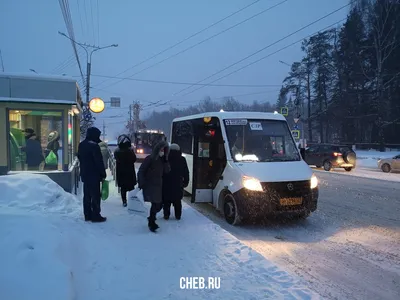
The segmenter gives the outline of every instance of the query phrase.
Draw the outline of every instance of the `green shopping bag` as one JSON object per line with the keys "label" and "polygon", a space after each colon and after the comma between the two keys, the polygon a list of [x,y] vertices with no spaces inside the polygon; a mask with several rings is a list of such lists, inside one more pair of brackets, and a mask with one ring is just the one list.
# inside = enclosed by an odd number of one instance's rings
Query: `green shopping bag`
{"label": "green shopping bag", "polygon": [[50,152],[46,158],[45,161],[46,165],[56,165],[58,164],[58,160],[56,154],[52,151],[50,151]]}
{"label": "green shopping bag", "polygon": [[108,199],[109,195],[109,181],[105,180],[102,182],[101,191],[101,197],[103,201],[104,199],[104,201]]}

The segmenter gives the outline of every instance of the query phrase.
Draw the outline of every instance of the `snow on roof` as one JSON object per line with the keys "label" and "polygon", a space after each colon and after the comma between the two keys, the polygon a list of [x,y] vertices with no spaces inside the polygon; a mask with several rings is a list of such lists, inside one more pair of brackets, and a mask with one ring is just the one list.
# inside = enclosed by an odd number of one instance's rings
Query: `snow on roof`
{"label": "snow on roof", "polygon": [[220,119],[258,119],[281,120],[286,120],[284,116],[278,113],[255,112],[241,111],[243,112],[209,112],[193,115],[183,117],[175,118],[172,122],[182,121],[201,118],[208,117],[216,117]]}
{"label": "snow on roof", "polygon": [[44,99],[24,98],[0,97],[0,102],[6,102],[33,103],[46,103],[57,104],[76,105],[77,103],[78,102],[71,100],[64,100]]}
{"label": "snow on roof", "polygon": [[49,74],[44,75],[40,74],[30,73],[8,73],[2,72],[4,73],[0,73],[0,78],[15,78],[26,79],[37,80],[58,81],[72,82],[76,82],[78,81],[74,78],[70,76],[55,75]]}

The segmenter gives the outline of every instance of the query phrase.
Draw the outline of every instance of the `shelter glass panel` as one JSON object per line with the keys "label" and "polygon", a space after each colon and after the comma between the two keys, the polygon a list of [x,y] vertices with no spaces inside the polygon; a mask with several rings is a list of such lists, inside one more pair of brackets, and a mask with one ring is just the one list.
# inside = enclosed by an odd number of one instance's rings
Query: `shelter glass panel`
{"label": "shelter glass panel", "polygon": [[8,128],[9,144],[9,162],[11,171],[41,171],[62,170],[63,156],[63,135],[62,112],[60,111],[20,110],[9,110],[9,124]]}

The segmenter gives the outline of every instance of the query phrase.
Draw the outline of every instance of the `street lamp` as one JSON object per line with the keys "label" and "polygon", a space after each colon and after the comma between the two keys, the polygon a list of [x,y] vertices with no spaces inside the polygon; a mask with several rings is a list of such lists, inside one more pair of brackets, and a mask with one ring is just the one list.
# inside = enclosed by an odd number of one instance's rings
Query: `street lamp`
{"label": "street lamp", "polygon": [[[89,103],[90,93],[90,84],[91,66],[92,54],[97,51],[108,48],[114,47],[118,47],[118,44],[113,44],[106,46],[102,47],[94,46],[89,45],[80,43],[71,38],[64,33],[60,32],[57,32],[61,35],[65,37],[77,45],[78,45],[84,49],[86,53],[87,57],[87,64],[86,85],[86,103]],[[94,48],[89,52],[87,48]]]}

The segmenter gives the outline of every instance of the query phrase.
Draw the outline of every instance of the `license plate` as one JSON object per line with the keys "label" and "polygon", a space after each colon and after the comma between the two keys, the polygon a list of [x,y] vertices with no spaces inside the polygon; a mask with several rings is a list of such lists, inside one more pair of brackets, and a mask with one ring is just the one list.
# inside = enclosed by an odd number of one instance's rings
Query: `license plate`
{"label": "license plate", "polygon": [[284,206],[288,206],[301,205],[302,203],[302,197],[296,197],[294,198],[281,198],[280,201],[280,205]]}

